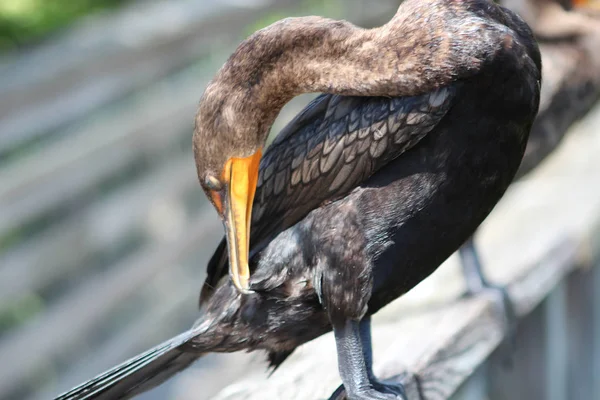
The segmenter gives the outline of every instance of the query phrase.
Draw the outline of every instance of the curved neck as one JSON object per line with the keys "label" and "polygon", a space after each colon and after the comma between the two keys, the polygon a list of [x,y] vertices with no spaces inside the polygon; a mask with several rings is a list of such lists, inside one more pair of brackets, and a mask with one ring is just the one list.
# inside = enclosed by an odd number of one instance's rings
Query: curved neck
{"label": "curved neck", "polygon": [[[249,135],[248,143],[263,143],[272,124],[283,106],[294,97],[302,93],[317,92],[347,95],[374,96],[406,96],[422,94],[474,72],[479,68],[484,56],[469,48],[461,52],[460,42],[465,40],[465,29],[442,13],[432,13],[426,21],[422,15],[428,12],[429,3],[447,3],[450,8],[461,2],[446,2],[427,0],[406,0],[392,20],[382,27],[366,30],[346,22],[317,17],[287,18],[255,33],[241,44],[221,69],[207,88],[200,104],[199,116],[212,116],[218,120],[201,122],[235,126],[238,135]],[[240,121],[247,123],[247,127],[239,127]]]}

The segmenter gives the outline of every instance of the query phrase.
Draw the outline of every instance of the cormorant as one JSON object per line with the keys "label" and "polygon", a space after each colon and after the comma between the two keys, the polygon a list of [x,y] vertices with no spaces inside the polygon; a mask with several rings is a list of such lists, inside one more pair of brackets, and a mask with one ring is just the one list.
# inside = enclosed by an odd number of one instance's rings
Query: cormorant
{"label": "cormorant", "polygon": [[[204,353],[265,349],[273,366],[279,365],[296,347],[334,329],[341,378],[350,399],[403,399],[402,388],[378,383],[371,370],[370,316],[427,277],[473,233],[504,193],[518,169],[539,104],[541,77],[540,53],[529,27],[515,14],[489,0],[405,0],[391,21],[379,28],[363,29],[346,22],[317,17],[287,18],[257,32],[240,45],[205,90],[197,113],[193,144],[199,181],[223,220],[227,236],[209,263],[207,280],[201,294],[201,317],[192,329],[116,367],[65,394],[58,399],[124,399],[151,388],[192,363]],[[283,105],[297,94],[322,91],[279,135],[261,159],[262,149],[272,123]]]}

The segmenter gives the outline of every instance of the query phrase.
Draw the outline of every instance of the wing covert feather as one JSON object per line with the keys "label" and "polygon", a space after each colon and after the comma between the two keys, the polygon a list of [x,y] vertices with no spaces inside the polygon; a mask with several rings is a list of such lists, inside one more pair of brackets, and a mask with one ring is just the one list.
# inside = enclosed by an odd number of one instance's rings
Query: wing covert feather
{"label": "wing covert feather", "polygon": [[266,151],[261,162],[258,182],[253,209],[251,240],[253,244],[258,244],[297,222],[313,209],[328,201],[332,201],[342,197],[386,164],[412,147],[436,126],[451,107],[456,87],[449,86],[422,96],[393,98],[353,97],[334,95],[321,95],[289,124]]}

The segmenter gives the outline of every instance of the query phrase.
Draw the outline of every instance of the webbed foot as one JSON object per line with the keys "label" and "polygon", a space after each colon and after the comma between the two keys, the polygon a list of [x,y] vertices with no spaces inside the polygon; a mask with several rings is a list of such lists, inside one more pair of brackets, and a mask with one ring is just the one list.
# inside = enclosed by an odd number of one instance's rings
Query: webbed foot
{"label": "webbed foot", "polygon": [[371,328],[370,317],[366,316],[360,322],[348,320],[341,324],[333,324],[338,354],[340,375],[344,383],[331,395],[330,400],[342,399],[355,400],[406,400],[404,389],[401,385],[392,385],[378,381],[373,374],[372,367]]}
{"label": "webbed foot", "polygon": [[350,395],[347,394],[343,385],[340,385],[328,400],[366,400],[370,399],[377,400],[407,400],[405,394],[404,388],[400,385],[385,384],[378,381],[372,383],[371,387]]}

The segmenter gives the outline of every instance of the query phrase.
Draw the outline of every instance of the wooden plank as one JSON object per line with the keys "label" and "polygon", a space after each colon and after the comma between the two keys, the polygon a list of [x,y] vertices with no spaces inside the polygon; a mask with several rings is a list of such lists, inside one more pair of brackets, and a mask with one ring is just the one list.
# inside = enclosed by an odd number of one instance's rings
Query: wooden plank
{"label": "wooden plank", "polygon": [[512,356],[512,365],[506,365],[506,352],[496,351],[489,360],[490,369],[489,374],[490,400],[503,400],[508,398],[529,399],[545,399],[548,392],[546,388],[546,370],[547,362],[545,349],[548,344],[544,332],[544,311],[541,306],[533,310],[527,317],[520,321],[517,337],[517,345]]}
{"label": "wooden plank", "polygon": [[484,364],[476,370],[473,374],[457,391],[451,398],[451,400],[483,400],[488,399],[488,390],[487,377],[488,373],[487,368],[487,364]]}
{"label": "wooden plank", "polygon": [[545,334],[545,361],[545,368],[541,368],[546,372],[545,380],[545,394],[544,398],[550,400],[566,400],[571,398],[568,395],[568,384],[569,366],[567,320],[567,283],[566,280],[558,285],[549,296],[544,303],[545,324],[541,324],[542,334]]}
{"label": "wooden plank", "polygon": [[24,141],[56,129],[85,115],[95,108],[108,103],[208,53],[220,44],[230,42],[244,34],[247,25],[254,22],[264,13],[289,7],[293,0],[269,0],[247,5],[210,0],[200,2],[176,1],[135,4],[115,14],[106,15],[88,24],[81,24],[56,41],[11,59],[0,66],[0,91],[6,96],[0,97],[0,153]]}
{"label": "wooden plank", "polygon": [[8,305],[20,298],[48,286],[76,268],[80,270],[87,268],[83,261],[92,255],[107,251],[137,232],[152,238],[152,233],[147,221],[151,214],[160,204],[167,202],[173,206],[184,208],[183,199],[192,191],[200,192],[191,155],[154,169],[137,181],[132,182],[122,189],[110,194],[81,211],[69,215],[66,220],[35,237],[20,243],[18,247],[0,255],[0,307]]}
{"label": "wooden plank", "polygon": [[[0,382],[0,397],[13,392],[34,371],[47,360],[62,353],[68,352],[71,346],[79,340],[88,337],[105,317],[120,306],[128,297],[160,271],[178,262],[204,242],[210,234],[220,228],[220,223],[212,210],[204,210],[197,216],[190,219],[188,227],[179,235],[162,246],[156,246],[150,243],[145,251],[141,251],[113,266],[110,273],[100,273],[78,286],[50,307],[44,314],[17,330],[10,333],[0,344],[0,359],[12,361],[10,365],[0,364],[0,374],[3,378]],[[22,349],[27,349],[28,357],[21,357]]]}
{"label": "wooden plank", "polygon": [[[593,325],[592,334],[593,341],[592,339],[591,349],[593,366],[592,371],[594,379],[593,380],[593,389],[592,387],[593,394],[591,398],[600,398],[600,379],[597,378],[600,376],[600,256],[596,260],[596,264],[592,274],[593,287],[594,289],[592,298],[592,321]],[[595,238],[597,242],[600,235]]]}
{"label": "wooden plank", "polygon": [[81,128],[66,134],[60,140],[5,167],[0,172],[0,181],[4,183],[0,188],[0,235],[14,229],[24,222],[76,198],[84,192],[93,190],[100,182],[116,174],[138,157],[157,157],[161,150],[178,142],[183,134],[190,135],[195,104],[203,86],[201,81],[197,80],[198,85],[190,85],[189,81],[168,86],[158,90],[135,106],[124,108],[100,118],[94,118]]}
{"label": "wooden plank", "polygon": [[[168,293],[161,291],[154,294],[156,300],[150,304],[123,327],[113,332],[113,336],[106,342],[98,346],[88,343],[87,351],[81,353],[73,354],[69,363],[69,368],[60,375],[59,379],[42,388],[37,388],[37,397],[41,399],[48,399],[109,368],[115,364],[146,349],[159,342],[189,327],[198,313],[196,306],[199,290],[199,282],[203,279],[204,273],[199,271],[193,279],[182,269],[169,269],[169,278],[177,281],[177,289]],[[206,263],[199,262],[198,266]]]}
{"label": "wooden plank", "polygon": [[574,272],[567,282],[567,317],[566,326],[568,330],[568,359],[567,364],[569,368],[568,375],[568,399],[594,399],[593,391],[594,381],[593,361],[594,357],[594,326],[593,310],[600,303],[594,302],[594,275],[599,272],[600,268],[591,269],[581,269]]}

